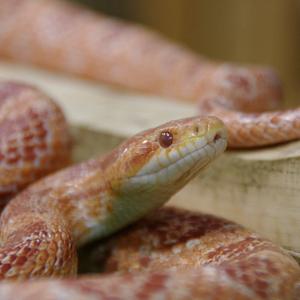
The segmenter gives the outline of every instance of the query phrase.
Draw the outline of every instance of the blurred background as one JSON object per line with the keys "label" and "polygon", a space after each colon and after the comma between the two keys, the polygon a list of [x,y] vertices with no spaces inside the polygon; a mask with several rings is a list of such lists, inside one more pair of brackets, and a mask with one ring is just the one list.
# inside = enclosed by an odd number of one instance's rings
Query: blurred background
{"label": "blurred background", "polygon": [[295,105],[300,103],[300,0],[187,0],[68,0],[82,3],[113,16],[144,24],[185,45],[199,53],[214,59],[245,63],[267,64],[274,67],[279,73],[284,82],[286,95],[286,101],[288,105]]}

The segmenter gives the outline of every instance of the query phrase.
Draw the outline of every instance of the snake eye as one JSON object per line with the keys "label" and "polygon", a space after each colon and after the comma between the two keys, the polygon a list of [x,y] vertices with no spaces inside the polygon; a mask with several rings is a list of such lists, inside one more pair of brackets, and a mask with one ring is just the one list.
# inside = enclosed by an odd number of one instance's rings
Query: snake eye
{"label": "snake eye", "polygon": [[160,133],[159,142],[162,147],[166,148],[170,146],[173,142],[173,136],[171,132],[167,131],[164,131]]}

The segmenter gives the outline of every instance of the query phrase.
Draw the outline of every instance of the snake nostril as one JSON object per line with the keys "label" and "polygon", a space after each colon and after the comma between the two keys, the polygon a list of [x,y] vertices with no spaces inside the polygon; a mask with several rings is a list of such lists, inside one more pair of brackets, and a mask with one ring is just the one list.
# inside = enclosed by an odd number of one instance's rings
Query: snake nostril
{"label": "snake nostril", "polygon": [[221,140],[221,134],[220,133],[216,133],[213,139],[213,142],[217,142],[220,138]]}
{"label": "snake nostril", "polygon": [[199,131],[199,127],[197,125],[196,127],[195,125],[194,130],[195,135],[198,135]]}

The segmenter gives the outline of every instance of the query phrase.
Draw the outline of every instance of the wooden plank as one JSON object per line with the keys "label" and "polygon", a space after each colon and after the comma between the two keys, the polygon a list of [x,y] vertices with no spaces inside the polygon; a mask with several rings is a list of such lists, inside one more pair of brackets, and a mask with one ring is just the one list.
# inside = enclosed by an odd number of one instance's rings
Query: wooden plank
{"label": "wooden plank", "polygon": [[[300,253],[300,203],[299,199],[300,189],[299,183],[300,163],[300,141],[285,145],[261,150],[228,152],[172,199],[171,203],[181,206],[216,214],[236,221],[256,230],[265,236],[297,253]],[[167,101],[160,98],[116,90],[91,82],[76,79],[44,71],[23,67],[1,62],[0,67],[0,78],[25,80],[38,85],[55,97],[63,107],[73,125],[72,129],[75,139],[74,157],[77,161],[106,152],[112,148],[125,138],[141,130],[172,119],[193,115],[197,112],[192,105]]]}
{"label": "wooden plank", "polygon": [[2,61],[0,64],[0,79],[5,79],[24,80],[35,84],[52,96],[57,100],[66,112],[67,116],[71,122],[85,125],[92,129],[97,129],[114,133],[126,137],[144,129],[155,126],[167,120],[191,116],[196,114],[196,110],[192,105],[188,105],[181,103],[172,103],[175,105],[169,105],[169,102],[157,97],[131,93],[126,91],[114,90],[106,86],[94,82],[77,79],[46,71],[17,65]]}

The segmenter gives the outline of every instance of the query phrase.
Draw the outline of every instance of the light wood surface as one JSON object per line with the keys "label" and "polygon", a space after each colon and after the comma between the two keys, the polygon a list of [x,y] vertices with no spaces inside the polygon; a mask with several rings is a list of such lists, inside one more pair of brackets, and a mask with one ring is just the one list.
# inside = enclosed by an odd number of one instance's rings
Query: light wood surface
{"label": "light wood surface", "polygon": [[[231,219],[256,230],[261,234],[294,251],[296,255],[300,253],[300,187],[299,183],[300,173],[300,141],[289,144],[260,150],[228,152],[172,199],[171,203],[177,205],[211,213]],[[139,131],[173,119],[196,115],[196,110],[194,106],[164,99],[117,90],[91,82],[68,77],[63,75],[16,65],[6,62],[0,62],[0,79],[10,79],[25,80],[39,86],[51,95],[62,105],[72,125],[72,130],[74,137],[74,159],[79,161],[108,151],[127,137]]]}
{"label": "light wood surface", "polygon": [[109,87],[94,82],[81,80],[42,70],[12,64],[0,61],[0,79],[6,79],[25,80],[38,86],[52,96],[63,108],[66,113],[68,118],[72,123],[85,125],[92,129],[97,129],[106,131],[126,137],[144,129],[158,125],[167,120],[191,116],[196,114],[196,109],[191,105],[187,105],[173,101],[173,105],[168,105],[170,101],[165,101],[158,97],[152,97],[121,90],[114,90]]}

